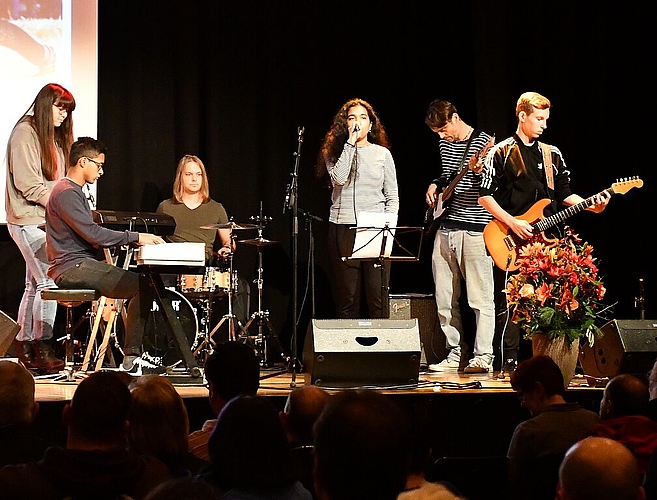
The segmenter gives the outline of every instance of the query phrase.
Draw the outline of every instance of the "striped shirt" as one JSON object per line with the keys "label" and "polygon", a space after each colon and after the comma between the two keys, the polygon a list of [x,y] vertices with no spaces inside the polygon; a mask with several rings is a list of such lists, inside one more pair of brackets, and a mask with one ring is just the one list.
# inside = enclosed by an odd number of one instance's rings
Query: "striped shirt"
{"label": "striped shirt", "polygon": [[[448,208],[442,223],[444,227],[477,231],[483,231],[484,226],[493,218],[478,202],[481,176],[470,170],[465,175],[458,183],[448,200]],[[437,180],[439,186],[446,187],[458,174],[462,159],[468,144],[467,140],[452,142],[441,139],[439,145],[442,167],[441,173]],[[466,157],[463,163],[463,168],[468,168],[468,161],[476,152],[482,150],[492,136],[484,132],[480,132],[472,140]]]}
{"label": "striped shirt", "polygon": [[332,204],[329,218],[330,222],[338,224],[356,224],[356,214],[362,211],[377,212],[398,213],[399,205],[398,188],[394,161],[390,152],[387,148],[376,144],[354,147],[346,142],[342,152],[335,164],[327,164],[327,168],[332,184]]}

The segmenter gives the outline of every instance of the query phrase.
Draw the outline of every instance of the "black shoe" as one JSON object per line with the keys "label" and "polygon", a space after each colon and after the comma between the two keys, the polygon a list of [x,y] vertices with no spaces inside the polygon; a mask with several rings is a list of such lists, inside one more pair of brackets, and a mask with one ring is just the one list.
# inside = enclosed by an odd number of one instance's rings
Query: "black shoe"
{"label": "black shoe", "polygon": [[517,366],[517,361],[514,359],[507,359],[505,363],[504,363],[498,376],[499,379],[503,379],[510,376],[514,373]]}

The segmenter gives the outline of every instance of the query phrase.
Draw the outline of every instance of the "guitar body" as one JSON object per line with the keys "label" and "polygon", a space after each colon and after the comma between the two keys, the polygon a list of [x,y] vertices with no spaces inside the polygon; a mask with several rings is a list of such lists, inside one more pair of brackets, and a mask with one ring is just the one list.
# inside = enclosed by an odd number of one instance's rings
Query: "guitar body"
{"label": "guitar body", "polygon": [[[542,241],[546,243],[556,242],[556,239],[552,240],[545,238],[544,233],[539,233],[527,240],[523,240],[511,231],[509,227],[497,219],[493,219],[484,229],[483,234],[484,240],[488,251],[496,265],[501,269],[507,271],[515,271],[519,266],[517,262],[520,249],[527,244],[538,241]],[[524,220],[532,224],[544,218],[543,214],[544,208],[552,202],[548,199],[542,199],[537,202],[526,212],[517,218]]]}
{"label": "guitar body", "polygon": [[643,181],[637,177],[631,177],[617,181],[609,188],[581,202],[571,206],[545,219],[543,214],[544,208],[552,202],[548,199],[543,199],[538,201],[524,214],[516,218],[527,221],[534,226],[534,235],[529,240],[522,240],[503,223],[495,219],[488,223],[483,232],[484,241],[488,251],[496,265],[502,270],[515,271],[519,266],[517,262],[520,249],[527,244],[540,241],[549,246],[556,243],[557,239],[546,239],[543,232],[569,217],[584,210],[593,204],[596,197],[603,195],[624,194],[634,188],[639,188],[643,187]]}

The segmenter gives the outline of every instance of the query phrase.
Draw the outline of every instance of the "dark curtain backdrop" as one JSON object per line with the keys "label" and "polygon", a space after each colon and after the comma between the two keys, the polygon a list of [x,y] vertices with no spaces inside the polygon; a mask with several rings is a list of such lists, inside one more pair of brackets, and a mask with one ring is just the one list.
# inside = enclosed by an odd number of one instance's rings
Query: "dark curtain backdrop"
{"label": "dark curtain backdrop", "polygon": [[[200,156],[208,169],[212,196],[223,204],[236,222],[247,223],[261,211],[274,219],[264,229],[264,236],[281,244],[264,248],[263,304],[285,343],[292,329],[292,216],[283,212],[285,193],[299,148],[298,207],[327,220],[330,194],[313,175],[319,145],[334,113],[345,100],[357,96],[372,102],[389,133],[398,173],[401,200],[400,225],[421,226],[426,187],[435,174],[433,164],[437,138],[424,124],[424,111],[431,100],[442,97],[455,103],[466,122],[495,134],[500,140],[515,132],[514,105],[520,92],[535,90],[551,98],[553,109],[544,141],[559,146],[571,171],[573,189],[584,197],[597,193],[619,178],[638,175],[645,181],[644,187],[614,198],[603,215],[581,213],[568,222],[592,245],[608,290],[608,302],[618,302],[614,318],[639,318],[634,302],[640,277],[646,282],[646,318],[657,315],[651,245],[655,225],[649,200],[655,193],[649,118],[654,104],[649,68],[654,59],[655,21],[630,3],[477,1],[427,2],[422,0],[363,2],[190,0],[186,2],[116,0],[99,2],[99,102],[78,104],[99,107],[99,138],[109,145],[106,171],[98,186],[99,209],[154,211],[160,201],[171,196],[171,185],[178,158],[189,153]],[[424,243],[419,262],[393,264],[390,293],[432,293],[429,244]],[[326,223],[314,222],[316,318],[331,317],[334,309],[326,251]],[[304,217],[298,217],[299,333],[303,335],[312,312],[308,278],[310,231]],[[236,259],[240,275],[253,280],[257,265],[257,248],[241,244]],[[255,231],[238,231],[238,240],[256,237]],[[252,311],[257,307],[257,288],[252,286]],[[297,128],[304,127],[303,143],[298,141]]]}

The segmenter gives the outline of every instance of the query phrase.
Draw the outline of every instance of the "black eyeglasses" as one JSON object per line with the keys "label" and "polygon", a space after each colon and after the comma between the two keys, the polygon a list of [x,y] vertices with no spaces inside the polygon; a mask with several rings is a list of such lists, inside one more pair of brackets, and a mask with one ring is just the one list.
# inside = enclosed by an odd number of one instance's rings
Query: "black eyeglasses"
{"label": "black eyeglasses", "polygon": [[104,165],[104,163],[103,162],[99,162],[91,158],[87,157],[84,157],[88,160],[95,164],[98,168],[99,169],[103,169]]}

